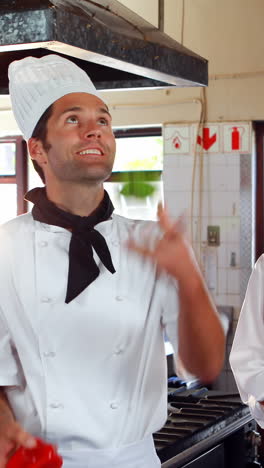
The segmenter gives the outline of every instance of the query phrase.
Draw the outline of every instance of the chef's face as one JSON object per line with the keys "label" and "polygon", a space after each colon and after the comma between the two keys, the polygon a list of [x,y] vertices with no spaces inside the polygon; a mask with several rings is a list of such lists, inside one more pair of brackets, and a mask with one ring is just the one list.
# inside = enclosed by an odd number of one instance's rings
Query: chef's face
{"label": "chef's face", "polygon": [[96,96],[85,93],[72,93],[62,97],[53,104],[52,114],[47,123],[47,135],[45,147],[39,140],[36,147],[32,145],[33,151],[31,155],[43,169],[47,186],[54,181],[93,184],[101,183],[110,175],[114,160],[116,146],[111,123],[111,118],[107,106]]}

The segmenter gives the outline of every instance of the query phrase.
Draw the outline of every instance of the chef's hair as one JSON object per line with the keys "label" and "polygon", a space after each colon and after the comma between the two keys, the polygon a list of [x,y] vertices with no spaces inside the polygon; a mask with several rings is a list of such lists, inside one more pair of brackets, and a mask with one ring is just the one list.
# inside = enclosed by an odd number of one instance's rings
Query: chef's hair
{"label": "chef's hair", "polygon": [[[39,120],[34,129],[32,134],[32,138],[35,138],[41,141],[42,145],[46,152],[49,150],[51,146],[48,142],[47,139],[47,125],[48,121],[52,114],[53,108],[53,104],[48,107]],[[45,177],[44,172],[41,167],[37,162],[36,160],[32,159],[32,162],[34,167],[41,179],[44,184],[45,184]]]}

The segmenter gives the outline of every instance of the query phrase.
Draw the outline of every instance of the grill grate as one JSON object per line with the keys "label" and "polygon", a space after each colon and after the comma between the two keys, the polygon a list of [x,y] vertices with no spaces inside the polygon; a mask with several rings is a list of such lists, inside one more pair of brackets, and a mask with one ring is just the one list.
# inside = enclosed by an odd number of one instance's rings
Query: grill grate
{"label": "grill grate", "polygon": [[249,409],[242,403],[238,394],[228,393],[223,393],[209,390],[206,388],[187,389],[181,382],[177,388],[169,388],[168,399],[168,417],[164,427],[154,434],[154,442],[158,455],[162,462],[170,459],[190,449],[196,451],[196,447],[203,441],[207,440],[207,445],[212,438],[212,444],[227,436],[229,429],[232,434],[234,423],[238,423],[246,418],[250,421]]}

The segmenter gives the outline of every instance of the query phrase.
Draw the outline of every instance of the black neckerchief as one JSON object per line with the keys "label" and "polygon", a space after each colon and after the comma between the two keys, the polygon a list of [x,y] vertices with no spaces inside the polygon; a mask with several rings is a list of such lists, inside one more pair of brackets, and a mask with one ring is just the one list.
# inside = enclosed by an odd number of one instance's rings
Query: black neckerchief
{"label": "black neckerchief", "polygon": [[69,250],[69,259],[68,282],[65,302],[68,303],[76,297],[90,284],[97,278],[100,272],[98,267],[93,257],[93,248],[106,268],[113,274],[115,271],[107,244],[104,238],[94,227],[98,223],[108,220],[111,216],[114,208],[107,192],[104,190],[104,198],[97,208],[88,217],[83,217],[69,213],[60,209],[52,202],[47,197],[45,187],[40,188],[35,188],[27,193],[25,199],[33,203],[32,215],[35,220],[48,224],[62,227],[70,230],[72,233]]}

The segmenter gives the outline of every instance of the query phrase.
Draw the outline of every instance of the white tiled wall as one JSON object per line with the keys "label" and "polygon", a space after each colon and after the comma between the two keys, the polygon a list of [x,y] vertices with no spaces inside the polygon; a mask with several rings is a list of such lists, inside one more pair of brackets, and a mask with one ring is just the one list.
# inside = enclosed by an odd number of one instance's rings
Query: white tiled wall
{"label": "white tiled wall", "polygon": [[[164,183],[164,199],[170,214],[174,219],[185,211],[190,236],[200,264],[205,276],[216,305],[228,305],[234,308],[234,322],[227,340],[226,362],[222,373],[218,380],[216,385],[226,391],[235,390],[235,386],[228,360],[233,334],[243,298],[241,292],[241,253],[241,224],[243,220],[241,216],[241,192],[240,188],[241,172],[241,153],[207,152],[194,155],[197,148],[194,144],[194,139],[188,138],[195,133],[195,125],[191,124],[188,126],[172,125],[164,126],[164,169],[163,173]],[[209,248],[207,242],[207,225],[220,225],[220,246]],[[187,139],[182,140],[183,153],[173,146],[173,139],[180,135]],[[215,265],[208,274],[215,275],[215,280],[207,277],[208,273],[207,263],[209,256]],[[194,164],[196,164],[195,176],[193,176]],[[247,156],[250,161],[250,155],[243,154],[243,157]]]}

